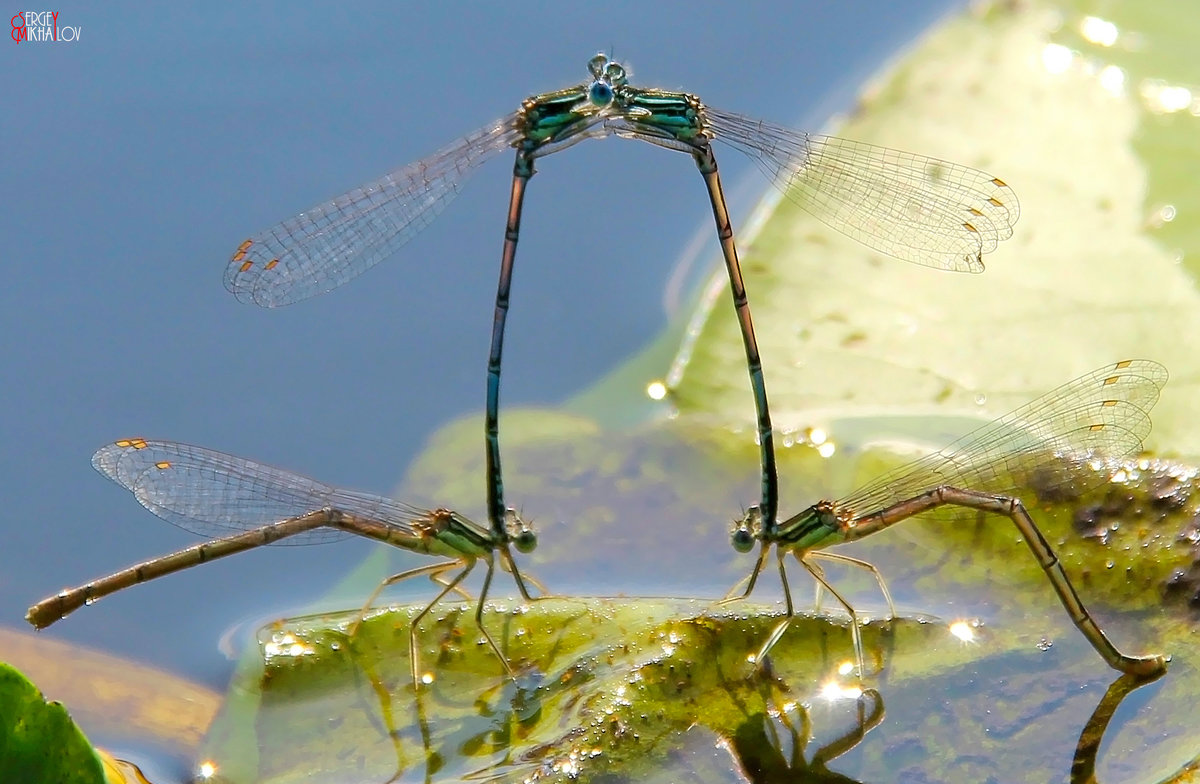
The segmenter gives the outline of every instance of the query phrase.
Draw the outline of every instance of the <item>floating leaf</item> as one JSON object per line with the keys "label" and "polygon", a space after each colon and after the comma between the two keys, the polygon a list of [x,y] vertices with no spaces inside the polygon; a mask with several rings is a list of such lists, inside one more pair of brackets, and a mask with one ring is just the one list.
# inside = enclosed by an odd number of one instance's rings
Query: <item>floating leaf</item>
{"label": "floating leaf", "polygon": [[58,782],[62,784],[102,784],[106,781],[100,760],[82,733],[75,725],[61,703],[45,701],[41,694],[18,670],[0,661],[0,782]]}

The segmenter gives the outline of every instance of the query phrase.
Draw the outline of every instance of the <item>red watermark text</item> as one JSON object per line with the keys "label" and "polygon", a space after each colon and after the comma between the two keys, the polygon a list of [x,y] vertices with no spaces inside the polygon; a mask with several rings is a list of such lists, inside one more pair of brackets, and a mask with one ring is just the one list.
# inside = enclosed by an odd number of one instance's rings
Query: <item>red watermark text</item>
{"label": "red watermark text", "polygon": [[77,42],[81,39],[82,27],[77,25],[73,26],[60,23],[59,11],[23,11],[11,17],[11,39],[18,44],[25,42],[34,43],[62,43]]}

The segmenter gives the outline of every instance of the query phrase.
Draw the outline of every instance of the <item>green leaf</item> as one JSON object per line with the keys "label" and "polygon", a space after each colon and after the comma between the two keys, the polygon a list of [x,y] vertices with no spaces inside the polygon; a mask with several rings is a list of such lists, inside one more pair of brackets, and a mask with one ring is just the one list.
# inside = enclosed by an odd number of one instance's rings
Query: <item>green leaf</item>
{"label": "green leaf", "polygon": [[[610,771],[633,777],[661,768],[675,745],[669,737],[699,722],[718,735],[731,734],[774,701],[789,702],[787,679],[805,681],[829,676],[850,652],[847,626],[800,616],[771,656],[771,670],[754,670],[744,655],[779,619],[774,612],[742,606],[701,614],[704,603],[682,600],[565,599],[540,600],[529,606],[494,606],[485,619],[519,673],[512,682],[474,625],[472,604],[440,606],[436,621],[423,624],[420,648],[428,681],[414,694],[408,664],[408,629],[421,605],[388,608],[372,615],[351,635],[356,613],[281,621],[259,635],[265,666],[256,679],[238,686],[262,691],[262,709],[255,723],[262,764],[254,779],[263,782],[303,781],[318,775],[329,781],[385,781],[394,776],[435,776],[440,780],[518,776],[540,767],[576,767],[593,777]],[[921,620],[900,620],[883,628],[877,621],[864,629],[867,649],[878,658],[895,646],[921,652],[945,631]],[[893,661],[902,678],[929,671],[926,657],[919,655]],[[956,644],[954,658],[966,662],[972,654]],[[221,761],[221,751],[210,748],[210,758]]]}
{"label": "green leaf", "polygon": [[62,784],[103,784],[105,779],[100,760],[60,702],[45,702],[41,694],[19,671],[0,661],[0,782],[56,782]]}
{"label": "green leaf", "polygon": [[[232,781],[294,781],[318,771],[326,781],[386,781],[393,775],[451,780],[517,780],[543,768],[550,779],[723,780],[718,771],[754,763],[818,771],[814,750],[856,733],[858,702],[846,699],[838,668],[853,657],[846,615],[799,615],[772,651],[770,671],[755,673],[747,662],[783,615],[779,604],[712,602],[750,570],[752,558],[736,556],[711,510],[725,508],[732,490],[719,480],[726,432],[681,420],[623,435],[598,432],[586,440],[542,436],[511,448],[517,483],[537,483],[540,505],[556,503],[556,486],[578,522],[543,526],[543,547],[519,564],[563,596],[524,606],[493,601],[483,620],[519,674],[514,686],[474,625],[473,604],[440,603],[422,624],[420,653],[432,685],[414,697],[408,658],[409,623],[431,597],[432,586],[419,586],[425,601],[376,609],[353,637],[348,630],[358,613],[282,621],[260,634],[258,663],[242,671],[233,690],[257,706],[234,729],[218,723],[212,736],[255,748],[252,766],[239,763],[235,748],[213,742],[205,752]],[[861,704],[867,715],[884,702],[888,712],[861,745],[826,763],[829,771],[884,781],[896,760],[936,780],[981,780],[1007,773],[1015,780],[1047,780],[1065,775],[1114,675],[1073,627],[1042,572],[1006,519],[956,526],[911,521],[845,550],[878,565],[897,597],[902,618],[881,625],[882,599],[869,575],[830,572],[830,578],[868,619],[864,638],[875,696]],[[1084,762],[1106,774],[1116,765],[1123,781],[1154,780],[1129,771],[1174,771],[1195,754],[1189,725],[1163,719],[1185,714],[1200,685],[1189,658],[1193,646],[1186,588],[1162,598],[1165,579],[1193,559],[1176,532],[1190,530],[1196,496],[1190,470],[1176,463],[1130,463],[1138,482],[1104,484],[1080,498],[1037,504],[1036,517],[1101,626],[1128,653],[1168,652],[1176,656],[1166,679],[1129,697],[1143,712],[1110,725],[1103,748],[1122,751],[1097,762],[1095,742]],[[714,599],[589,598],[584,590],[600,581],[612,592],[648,583],[668,589],[689,584],[706,587],[676,591]],[[808,449],[788,452],[788,472],[822,479],[825,458]],[[851,482],[895,464],[895,455],[873,451],[852,462]],[[1091,510],[1089,521],[1107,531],[1107,543],[1074,534],[1079,509]],[[806,608],[811,582],[792,563],[792,595]],[[761,576],[756,598],[778,589],[778,574],[771,568]],[[610,516],[613,501],[655,514]],[[669,494],[659,474],[669,466],[681,473]],[[497,574],[493,595],[512,591],[510,579]],[[788,749],[798,743],[808,751],[795,761]],[[749,447],[735,464],[754,460]]]}
{"label": "green leaf", "polygon": [[[739,241],[776,431],[801,436],[808,428],[870,413],[995,416],[1095,367],[1130,356],[1161,361],[1176,373],[1156,412],[1153,443],[1177,453],[1200,456],[1200,424],[1192,403],[1198,392],[1192,335],[1200,334],[1200,222],[1195,219],[1200,159],[1194,152],[1198,121],[1189,109],[1163,114],[1161,89],[1200,85],[1200,61],[1192,54],[1200,23],[1187,2],[1137,3],[1023,3],[1018,10],[997,4],[949,19],[868,87],[852,118],[832,130],[841,136],[977,166],[1009,182],[1022,201],[1014,236],[984,258],[988,270],[980,275],[944,273],[881,256],[828,228],[783,198],[759,231],[741,231]],[[741,342],[726,285],[714,292],[696,338],[683,349],[672,399],[682,412],[705,412],[749,429],[753,411]],[[1112,48],[1089,42],[1079,32],[1092,14],[1115,23],[1122,36]],[[1168,206],[1177,218],[1164,223]]]}

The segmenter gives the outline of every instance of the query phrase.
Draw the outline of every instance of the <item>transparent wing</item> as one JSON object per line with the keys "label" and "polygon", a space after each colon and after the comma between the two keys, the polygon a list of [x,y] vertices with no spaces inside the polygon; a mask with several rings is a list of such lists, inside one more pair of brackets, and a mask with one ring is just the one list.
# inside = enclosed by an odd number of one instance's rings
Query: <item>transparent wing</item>
{"label": "transparent wing", "polygon": [[[212,538],[224,537],[313,512],[327,507],[385,523],[415,537],[411,521],[427,516],[427,511],[380,496],[339,489],[300,475],[221,452],[175,442],[128,439],[109,444],[96,452],[91,462],[97,470],[130,491],[139,502],[157,516],[189,532]],[[309,544],[340,539],[348,534],[329,528],[319,528],[280,541],[284,544]]]}
{"label": "transparent wing", "polygon": [[[970,433],[945,448],[884,475],[836,504],[861,517],[941,485],[1000,495],[1018,495],[1035,490],[1040,497],[1051,497],[1060,492],[1081,492],[1104,478],[1101,472],[1089,468],[1089,462],[1122,458],[1138,451],[1151,428],[1150,413],[1169,374],[1163,366],[1150,360],[1126,360],[1089,373]],[[927,514],[954,518],[962,511],[946,506]]]}
{"label": "transparent wing", "polygon": [[397,251],[434,220],[458,192],[467,175],[499,151],[511,147],[520,139],[516,112],[458,140],[427,157],[319,205],[245,240],[233,255],[225,272],[225,287],[241,301],[267,307],[289,304],[338,288]]}
{"label": "transparent wing", "polygon": [[937,159],[833,137],[811,134],[707,107],[704,114],[716,138],[749,155],[790,200],[833,228],[882,253],[922,265],[951,271],[982,272],[982,255],[995,249],[998,242],[1010,237],[1021,210],[1015,193],[1006,183],[982,171]]}

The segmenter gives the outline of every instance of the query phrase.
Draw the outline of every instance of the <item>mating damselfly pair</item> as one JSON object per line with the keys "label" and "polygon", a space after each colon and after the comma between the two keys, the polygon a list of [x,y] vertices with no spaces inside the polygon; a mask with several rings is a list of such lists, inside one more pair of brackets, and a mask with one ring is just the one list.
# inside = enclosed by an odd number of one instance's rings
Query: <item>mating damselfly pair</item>
{"label": "mating damselfly pair", "polygon": [[[762,480],[761,500],[735,531],[734,546],[744,552],[758,539],[763,548],[745,593],[753,588],[771,544],[778,545],[789,619],[793,610],[781,558],[790,550],[852,612],[811,561],[822,556],[865,565],[818,549],[853,539],[945,504],[1008,514],[1030,544],[1072,619],[1111,666],[1136,673],[1162,667],[1161,657],[1132,658],[1117,651],[1094,623],[1034,523],[1015,499],[1017,486],[997,485],[998,466],[1069,464],[1084,454],[1123,455],[1139,447],[1165,373],[1155,363],[1131,361],[1088,375],[998,422],[955,444],[955,454],[938,453],[874,490],[840,503],[823,502],[788,520],[777,520],[777,480],[765,381],[712,142],[723,140],[754,158],[784,193],[830,226],[887,255],[951,271],[982,271],[982,256],[1010,235],[1020,207],[1004,181],[969,167],[830,137],[807,134],[708,107],[688,93],[634,87],[622,66],[600,54],[589,62],[590,80],[576,86],[531,97],[514,113],[421,160],[292,218],[240,244],[226,271],[226,285],[240,299],[266,306],[287,304],[336,288],[398,250],[438,214],[477,165],[508,147],[516,151],[488,364],[485,418],[488,527],[478,526],[455,512],[419,510],[381,497],[333,488],[279,469],[184,444],[130,439],[100,450],[93,462],[157,515],[203,536],[224,530],[232,536],[143,564],[43,601],[30,610],[31,623],[45,626],[81,604],[143,580],[286,537],[305,540],[348,532],[447,559],[392,577],[391,581],[427,573],[442,585],[431,606],[459,585],[480,557],[489,565],[475,619],[507,670],[506,658],[483,626],[482,612],[497,559],[515,577],[523,598],[530,597],[508,547],[532,551],[535,535],[504,502],[498,431],[499,387],[503,339],[525,191],[537,159],[583,140],[615,134],[691,154],[706,183],[737,312],[756,404]],[[762,657],[787,627],[786,617],[759,652]],[[414,681],[418,669],[414,634],[419,615],[410,633]],[[1121,411],[1136,428],[1103,417]],[[857,658],[862,672],[862,648],[853,623]]]}
{"label": "mating damselfly pair", "polygon": [[[774,545],[788,611],[754,657],[759,663],[784,632],[795,614],[783,560],[790,552],[851,615],[851,630],[859,674],[865,671],[855,609],[826,579],[817,561],[833,561],[867,569],[876,577],[893,617],[895,610],[882,577],[869,563],[822,548],[859,539],[917,515],[952,523],[955,510],[971,510],[1009,517],[1032,551],[1072,621],[1112,668],[1142,676],[1162,670],[1163,656],[1130,656],[1118,651],[1095,622],[1019,496],[1036,479],[1040,492],[1051,495],[1061,490],[1083,491],[1119,469],[1119,460],[1138,451],[1151,426],[1149,415],[1168,376],[1164,367],[1148,360],[1127,360],[1095,370],[966,435],[941,450],[891,472],[839,501],[822,500],[788,519],[770,524],[756,507],[733,530],[733,547],[745,553],[758,541],[761,551],[741,599],[751,592]],[[208,449],[173,442],[128,439],[101,448],[92,459],[95,468],[130,491],[150,512],[195,534],[227,536],[122,571],[45,599],[30,609],[27,619],[41,629],[84,605],[120,589],[214,559],[278,541],[321,542],[352,534],[444,559],[388,578],[380,587],[424,573],[440,583],[440,593],[413,619],[409,634],[413,684],[420,678],[416,637],[417,625],[435,604],[458,587],[480,558],[488,567],[474,618],[488,644],[511,674],[508,660],[483,624],[483,611],[497,559],[513,575],[524,599],[532,600],[508,546],[529,553],[537,543],[533,531],[511,511],[500,536],[449,510],[424,510],[381,496],[335,488],[300,475]],[[378,590],[362,609],[366,614]]]}
{"label": "mating damselfly pair", "polygon": [[777,512],[778,484],[766,386],[732,228],[712,143],[721,140],[752,158],[786,196],[835,229],[886,255],[945,270],[981,273],[984,255],[1010,236],[1020,211],[1017,198],[1007,183],[983,171],[933,158],[799,131],[710,107],[693,94],[632,86],[622,65],[600,53],[588,62],[590,80],[569,88],[531,96],[511,115],[491,123],[428,156],[282,222],[242,242],[226,268],[225,285],[240,300],[267,307],[290,304],[337,288],[391,255],[428,225],[458,192],[465,177],[493,155],[512,147],[516,151],[487,369],[485,417],[487,511],[493,531],[500,531],[506,511],[498,430],[499,396],[503,342],[526,188],[537,160],[590,138],[614,136],[639,140],[691,155],[704,180],[732,290],[755,401],[762,476],[761,511],[768,520]]}

